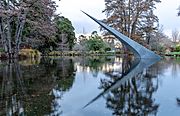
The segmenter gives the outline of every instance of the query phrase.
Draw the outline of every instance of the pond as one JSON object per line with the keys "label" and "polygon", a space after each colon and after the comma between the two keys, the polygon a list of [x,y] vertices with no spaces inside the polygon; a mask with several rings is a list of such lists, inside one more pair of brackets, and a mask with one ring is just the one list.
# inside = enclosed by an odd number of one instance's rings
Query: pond
{"label": "pond", "polygon": [[[0,115],[5,115],[9,116],[13,115],[42,116],[40,115],[52,116],[56,116],[60,115],[65,116],[100,116],[123,115],[148,115],[152,116],[156,115],[161,116],[178,116],[180,113],[180,59],[166,58],[158,62],[147,68],[142,68],[143,64],[137,68],[138,65],[133,65],[136,60],[132,58],[128,58],[124,56],[115,57],[111,56],[102,57],[98,56],[91,56],[87,57],[56,57],[36,59],[5,61],[0,61]],[[133,72],[134,76],[130,76]]]}

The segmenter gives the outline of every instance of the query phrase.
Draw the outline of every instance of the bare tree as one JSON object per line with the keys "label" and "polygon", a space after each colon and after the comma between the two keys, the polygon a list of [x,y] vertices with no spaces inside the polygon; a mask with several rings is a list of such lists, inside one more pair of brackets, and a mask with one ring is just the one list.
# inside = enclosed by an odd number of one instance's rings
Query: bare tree
{"label": "bare tree", "polygon": [[155,15],[154,14],[155,4],[160,2],[160,0],[105,0],[105,5],[106,7],[104,11],[102,12],[105,12],[107,16],[107,19],[103,20],[111,26],[118,30],[124,34],[140,43],[142,43],[142,40],[146,39],[147,40],[147,44],[149,44],[151,33],[157,29],[156,27],[158,26],[158,17]]}
{"label": "bare tree", "polygon": [[173,29],[175,30],[172,30],[172,39],[175,44],[179,38],[179,31],[177,29]]}
{"label": "bare tree", "polygon": [[180,16],[180,5],[177,10],[178,10],[178,16]]}

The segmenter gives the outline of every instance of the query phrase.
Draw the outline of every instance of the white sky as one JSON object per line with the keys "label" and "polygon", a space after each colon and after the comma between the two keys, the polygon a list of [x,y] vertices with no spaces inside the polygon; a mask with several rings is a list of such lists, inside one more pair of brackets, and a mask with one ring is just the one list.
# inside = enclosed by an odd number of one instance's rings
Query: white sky
{"label": "white sky", "polygon": [[[98,31],[99,31],[99,25],[97,24],[81,12],[80,10],[82,10],[93,16],[98,19],[102,19],[105,18],[105,15],[101,12],[105,9],[104,0],[61,0],[60,2],[57,0],[55,0],[59,6],[57,12],[64,16],[68,18],[72,21],[73,25],[75,28],[76,33],[83,33],[83,27],[86,33],[90,33],[95,30]],[[168,35],[170,36],[170,34],[173,29],[178,29],[180,32],[180,17],[177,17],[177,9],[180,4],[180,0],[161,0],[162,2],[157,5],[157,9],[155,12],[155,13],[158,17],[160,22],[160,24],[162,24],[164,28],[164,32]]]}
{"label": "white sky", "polygon": [[[91,33],[93,31],[98,31],[99,29],[99,25],[97,24],[84,14],[80,11],[82,10],[95,17],[98,19],[104,19],[105,17],[102,11],[105,7],[104,4],[104,0],[62,0],[59,2],[57,2],[59,6],[58,10],[56,11],[63,14],[60,14],[70,19],[73,24],[73,25],[75,28],[75,32],[78,33],[83,33],[83,27],[86,33]],[[57,1],[59,0],[55,0]]]}

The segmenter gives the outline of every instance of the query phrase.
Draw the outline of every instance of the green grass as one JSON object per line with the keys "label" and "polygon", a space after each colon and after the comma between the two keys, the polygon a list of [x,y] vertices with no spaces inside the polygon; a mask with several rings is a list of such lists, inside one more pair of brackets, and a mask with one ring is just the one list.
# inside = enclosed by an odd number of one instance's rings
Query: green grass
{"label": "green grass", "polygon": [[180,52],[169,52],[171,53],[167,53],[170,55],[180,55]]}
{"label": "green grass", "polygon": [[180,57],[180,52],[169,52],[171,53],[166,53],[165,56],[169,56]]}

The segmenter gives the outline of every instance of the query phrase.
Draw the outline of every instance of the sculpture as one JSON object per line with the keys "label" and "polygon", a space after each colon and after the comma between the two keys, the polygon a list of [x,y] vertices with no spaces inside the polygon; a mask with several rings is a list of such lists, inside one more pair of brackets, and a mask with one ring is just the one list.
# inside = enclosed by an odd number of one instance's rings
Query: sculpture
{"label": "sculpture", "polygon": [[156,54],[152,51],[148,49],[126,36],[114,29],[108,26],[102,22],[96,19],[83,11],[81,11],[96,22],[101,26],[104,28],[113,35],[120,41],[125,45],[126,45],[129,50],[133,52],[135,56],[135,60],[133,64],[131,69],[129,69],[129,71],[118,80],[109,87],[109,88],[102,92],[89,102],[82,108],[85,108],[91,104],[105,94],[114,89],[115,89],[124,84],[130,79],[139,73],[143,71],[143,69],[147,68],[159,61],[161,58],[160,56]]}
{"label": "sculpture", "polygon": [[104,28],[113,35],[120,41],[125,45],[126,45],[129,50],[133,52],[136,58],[149,58],[158,59],[162,58],[160,56],[156,54],[152,51],[148,49],[136,42],[126,36],[114,29],[108,26],[102,22],[96,19],[83,11],[82,12],[92,19],[97,23]]}

